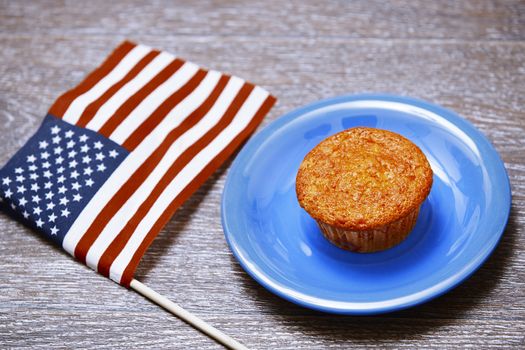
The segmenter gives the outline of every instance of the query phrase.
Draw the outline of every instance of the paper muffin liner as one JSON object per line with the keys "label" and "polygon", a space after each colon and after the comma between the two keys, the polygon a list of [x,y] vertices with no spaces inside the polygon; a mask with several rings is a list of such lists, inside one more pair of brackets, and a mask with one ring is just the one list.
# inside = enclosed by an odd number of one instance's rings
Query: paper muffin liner
{"label": "paper muffin liner", "polygon": [[358,231],[345,229],[330,225],[320,221],[316,221],[323,234],[330,242],[343,249],[356,252],[374,252],[384,250],[392,247],[400,243],[407,237],[414,227],[418,217],[420,206],[407,215],[391,223],[371,230]]}

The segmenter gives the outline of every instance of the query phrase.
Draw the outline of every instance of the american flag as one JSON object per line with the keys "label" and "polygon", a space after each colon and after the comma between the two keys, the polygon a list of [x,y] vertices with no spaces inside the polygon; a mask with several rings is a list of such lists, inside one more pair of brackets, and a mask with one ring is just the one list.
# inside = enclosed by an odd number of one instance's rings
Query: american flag
{"label": "american flag", "polygon": [[0,171],[0,195],[4,209],[30,225],[61,246],[69,253],[98,272],[125,286],[129,286],[139,261],[154,238],[177,209],[233,152],[254,130],[276,101],[267,91],[236,77],[205,69],[167,53],[126,41],[121,44],[105,61],[76,87],[66,92],[55,101],[37,132]]}

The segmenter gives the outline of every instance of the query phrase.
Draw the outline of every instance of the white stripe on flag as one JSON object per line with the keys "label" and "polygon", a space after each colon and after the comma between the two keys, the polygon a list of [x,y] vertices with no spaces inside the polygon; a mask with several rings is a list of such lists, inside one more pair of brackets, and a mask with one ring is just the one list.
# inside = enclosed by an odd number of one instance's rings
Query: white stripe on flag
{"label": "white stripe on flag", "polygon": [[137,45],[119,62],[117,66],[89,90],[75,99],[70,105],[63,117],[64,120],[72,124],[76,123],[88,105],[97,99],[109,89],[113,85],[122,79],[141,59],[151,51],[151,48],[143,45]]}
{"label": "white stripe on flag", "polygon": [[133,234],[127,244],[114,261],[110,269],[110,278],[119,283],[123,273],[135,253],[151,228],[169,205],[180,193],[204,168],[211,161],[247,126],[268,96],[268,92],[256,86],[233,120],[210,144],[209,144],[192,159],[171,182],[136,228]]}
{"label": "white stripe on flag", "polygon": [[165,52],[161,52],[147,65],[142,69],[140,73],[122,87],[109,99],[101,106],[93,118],[86,126],[86,128],[96,131],[98,131],[104,124],[127,100],[148,83],[160,72],[174,60],[175,56]]}
{"label": "white stripe on flag", "polygon": [[171,77],[158,87],[141,102],[122,122],[113,132],[109,138],[119,144],[122,144],[142,123],[146,119],[168,98],[190,80],[197,72],[199,68],[198,66],[187,61],[181,68],[174,73]]}
{"label": "white stripe on flag", "polygon": [[[145,180],[122,206],[116,211],[111,219],[102,231],[88,251],[86,258],[87,265],[96,270],[99,260],[104,252],[146,199],[176,159],[189,147],[220,120],[220,115],[206,115],[202,120],[177,139],[170,147],[164,156],[158,164],[151,172]],[[183,115],[188,115],[206,100],[218,83],[221,74],[216,71],[210,71],[192,95],[192,105],[186,104],[190,108],[180,107],[187,110],[182,114],[180,109],[170,117],[180,118]],[[239,80],[239,87],[243,83]]]}
{"label": "white stripe on flag", "polygon": [[[188,115],[202,103],[201,100],[194,100],[198,94],[190,94],[187,98],[171,111],[155,129],[137,146],[132,153],[128,155],[120,165],[100,188],[77,218],[66,234],[63,241],[63,248],[73,256],[75,248],[79,241],[98,214],[102,210],[115,194],[141,165],[158,147],[164,140],[168,133],[182,123]],[[236,91],[232,93],[228,83],[221,96],[229,93],[234,95]],[[219,98],[216,104],[228,102]]]}

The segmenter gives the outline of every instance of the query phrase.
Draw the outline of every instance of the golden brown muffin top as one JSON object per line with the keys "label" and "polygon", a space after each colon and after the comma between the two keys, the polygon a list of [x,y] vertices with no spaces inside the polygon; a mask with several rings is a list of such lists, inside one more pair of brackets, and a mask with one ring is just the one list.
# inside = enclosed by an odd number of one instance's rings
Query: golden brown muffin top
{"label": "golden brown muffin top", "polygon": [[361,127],[346,130],[326,138],[307,154],[300,166],[296,180],[296,190],[299,203],[313,218],[334,226],[354,230],[367,230],[391,223],[405,216],[420,205],[429,194],[432,183],[432,170],[423,152],[413,143],[401,135],[385,130]]}

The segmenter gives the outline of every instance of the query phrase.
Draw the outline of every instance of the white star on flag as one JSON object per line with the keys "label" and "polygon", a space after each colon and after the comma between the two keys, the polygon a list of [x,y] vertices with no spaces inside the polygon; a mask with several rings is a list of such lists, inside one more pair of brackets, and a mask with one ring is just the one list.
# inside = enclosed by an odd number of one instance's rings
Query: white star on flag
{"label": "white star on flag", "polygon": [[49,223],[50,222],[55,222],[55,221],[57,217],[54,213],[50,213],[52,214],[48,216]]}
{"label": "white star on flag", "polygon": [[45,223],[40,219],[42,218],[37,218],[39,219],[35,222],[38,228],[39,227],[43,227],[41,226]]}
{"label": "white star on flag", "polygon": [[51,230],[51,234],[54,235],[58,235],[56,234],[60,231],[59,230],[56,226],[52,226],[50,230]]}
{"label": "white star on flag", "polygon": [[42,211],[40,208],[41,207],[35,207],[33,211],[34,214],[36,215],[40,215]]}

